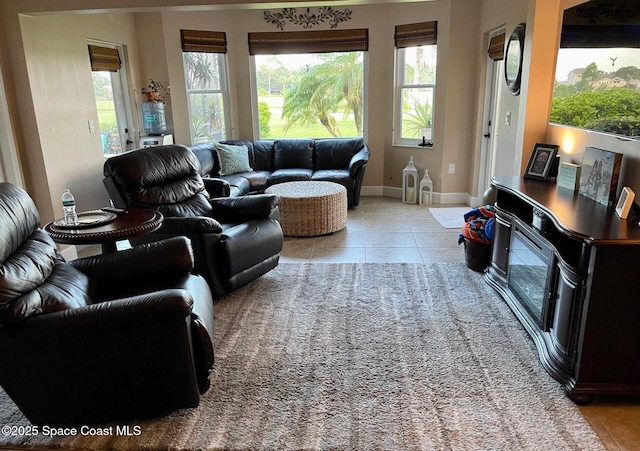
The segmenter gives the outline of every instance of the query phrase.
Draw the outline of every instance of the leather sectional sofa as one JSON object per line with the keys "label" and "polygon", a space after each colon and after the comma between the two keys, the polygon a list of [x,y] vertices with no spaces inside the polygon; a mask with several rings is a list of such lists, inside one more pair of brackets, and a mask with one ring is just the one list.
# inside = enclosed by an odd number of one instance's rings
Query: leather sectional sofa
{"label": "leather sectional sofa", "polygon": [[[354,208],[359,204],[360,194],[364,174],[370,151],[362,138],[329,138],[327,139],[290,139],[268,140],[232,140],[194,145],[188,148],[196,154],[200,164],[200,172],[203,176],[222,179],[230,184],[230,196],[241,196],[249,193],[260,192],[274,184],[291,181],[302,181],[306,180],[329,181],[341,184],[346,187],[348,198],[348,208]],[[219,150],[219,144],[230,146],[246,146],[248,153],[248,166],[239,172],[227,173],[223,170]]]}

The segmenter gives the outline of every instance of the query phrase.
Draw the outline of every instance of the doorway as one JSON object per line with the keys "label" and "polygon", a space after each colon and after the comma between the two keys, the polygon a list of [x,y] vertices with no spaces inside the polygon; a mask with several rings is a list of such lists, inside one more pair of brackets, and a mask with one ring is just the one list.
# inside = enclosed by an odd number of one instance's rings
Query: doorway
{"label": "doorway", "polygon": [[95,100],[98,116],[98,127],[100,132],[103,152],[105,158],[130,150],[133,143],[131,136],[133,122],[128,93],[129,92],[122,46],[116,44],[101,42],[89,42],[89,45],[111,49],[117,52],[119,63],[114,67],[103,70],[92,69],[92,74]]}
{"label": "doorway", "polygon": [[23,176],[19,159],[10,116],[4,81],[0,67],[0,182],[8,182],[23,187],[24,183]]}
{"label": "doorway", "polygon": [[491,52],[491,45],[500,44],[499,48],[504,49],[505,28],[502,28],[489,33],[490,51],[487,62],[483,122],[480,166],[478,186],[478,196],[482,197],[483,193],[490,187],[491,180],[496,174],[497,157],[498,151],[497,147],[500,130],[498,118],[498,113],[501,97],[502,90],[500,88],[501,75],[503,71],[503,59],[504,51],[500,52]]}

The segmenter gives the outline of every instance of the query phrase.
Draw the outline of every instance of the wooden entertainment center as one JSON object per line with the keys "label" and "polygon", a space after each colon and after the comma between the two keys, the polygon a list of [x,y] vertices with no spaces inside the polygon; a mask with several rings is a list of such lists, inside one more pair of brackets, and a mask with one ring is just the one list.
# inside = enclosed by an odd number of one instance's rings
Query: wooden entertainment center
{"label": "wooden entertainment center", "polygon": [[486,281],[500,293],[534,340],[542,363],[548,373],[563,385],[568,396],[576,402],[588,402],[593,395],[605,394],[631,395],[640,400],[640,259],[640,229],[638,219],[624,220],[617,217],[614,207],[607,207],[554,183],[513,177],[497,177],[491,182],[497,193],[491,261],[485,276]]}

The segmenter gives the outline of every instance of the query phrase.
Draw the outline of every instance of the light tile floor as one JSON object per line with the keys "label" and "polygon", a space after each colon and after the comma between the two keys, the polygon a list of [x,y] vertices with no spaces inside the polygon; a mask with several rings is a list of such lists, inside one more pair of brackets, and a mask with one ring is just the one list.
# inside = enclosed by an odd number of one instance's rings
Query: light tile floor
{"label": "light tile floor", "polygon": [[464,250],[456,243],[461,229],[445,229],[430,215],[428,206],[404,204],[398,199],[383,197],[363,197],[358,207],[349,211],[346,228],[331,235],[316,237],[286,237],[280,262],[411,262],[415,263],[430,262],[464,262]]}
{"label": "light tile floor", "polygon": [[[286,237],[280,262],[391,262],[464,262],[464,249],[456,243],[460,229],[444,229],[429,212],[429,206],[403,204],[399,199],[384,197],[362,197],[358,207],[348,212],[348,221],[345,229],[328,236],[302,238]],[[609,450],[640,450],[640,404],[626,398],[596,398],[591,404],[578,407]],[[82,257],[99,252],[99,247],[91,247],[79,252]],[[462,206],[458,205],[434,205],[434,207]]]}

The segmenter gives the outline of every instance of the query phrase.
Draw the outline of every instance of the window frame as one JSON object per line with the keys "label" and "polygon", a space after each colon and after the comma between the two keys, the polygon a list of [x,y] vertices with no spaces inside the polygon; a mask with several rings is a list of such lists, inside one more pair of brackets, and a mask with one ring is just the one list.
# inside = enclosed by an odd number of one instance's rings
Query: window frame
{"label": "window frame", "polygon": [[[262,138],[260,135],[259,110],[258,83],[257,76],[256,55],[250,55],[250,90],[252,98],[252,112],[253,134],[256,139],[288,139],[284,137],[274,137]],[[368,109],[366,106],[368,102],[368,84],[369,62],[369,54],[368,50],[362,50],[362,103],[362,138],[367,140]],[[324,52],[301,52],[298,54],[319,54]],[[336,51],[335,53],[347,53],[352,51]],[[278,56],[277,53],[272,56]],[[352,138],[350,136],[344,138]]]}
{"label": "window frame", "polygon": [[368,117],[366,108],[367,100],[368,68],[369,28],[354,28],[356,29],[330,30],[310,30],[287,32],[254,32],[248,34],[248,44],[250,59],[250,89],[252,101],[252,120],[254,137],[260,137],[258,82],[256,55],[273,56],[288,54],[293,55],[306,54],[313,55],[327,53],[361,52],[362,58],[362,138],[366,135],[366,122]]}
{"label": "window frame", "polygon": [[[221,138],[222,140],[231,138],[231,115],[229,109],[229,78],[227,56],[225,52],[192,52],[182,51],[182,57],[183,75],[185,79],[185,96],[186,94],[190,139],[191,145],[196,144],[196,139],[192,125],[191,95],[201,95],[220,94],[222,99],[222,104],[224,125],[222,128],[224,134]],[[204,89],[189,89],[187,82],[188,79],[187,70],[184,57],[185,53],[196,53],[217,55],[218,60],[218,65],[219,89],[208,88]]]}
{"label": "window frame", "polygon": [[435,81],[431,83],[405,84],[406,60],[405,56],[406,50],[419,47],[429,47],[434,46],[436,51],[436,65],[435,69],[437,74],[437,53],[438,53],[437,43],[433,44],[419,45],[395,48],[395,72],[394,95],[393,103],[394,107],[393,114],[393,145],[400,147],[414,147],[422,143],[422,137],[412,138],[405,138],[402,136],[403,108],[403,91],[409,89],[431,88],[433,92],[432,98],[431,125],[432,134],[428,141],[434,142],[435,132],[436,89],[437,83],[437,75]]}

